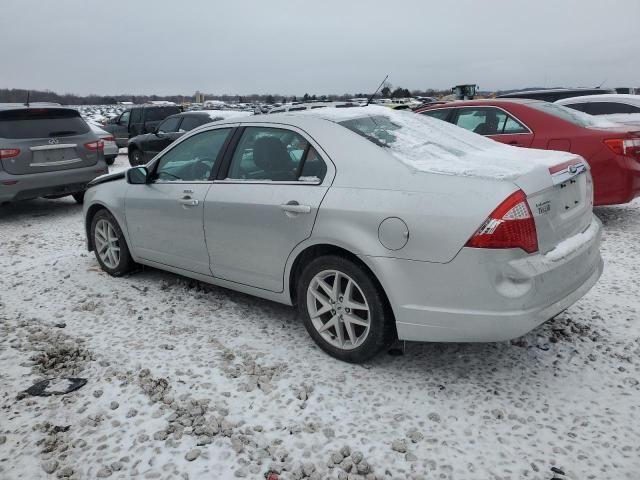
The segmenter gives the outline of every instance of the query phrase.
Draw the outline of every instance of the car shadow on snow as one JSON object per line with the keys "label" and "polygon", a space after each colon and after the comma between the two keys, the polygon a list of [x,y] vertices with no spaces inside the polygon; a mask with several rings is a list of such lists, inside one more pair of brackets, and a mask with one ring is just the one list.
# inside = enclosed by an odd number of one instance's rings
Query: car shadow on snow
{"label": "car shadow on snow", "polygon": [[27,200],[10,203],[0,204],[0,222],[11,221],[20,221],[44,217],[54,217],[60,215],[67,215],[81,213],[83,207],[76,203],[72,197],[68,196],[57,199],[48,199],[40,198],[32,200]]}
{"label": "car shadow on snow", "polygon": [[635,201],[622,205],[595,207],[594,209],[594,213],[601,221],[606,229],[624,229],[630,226],[640,224],[640,200],[635,200]]}

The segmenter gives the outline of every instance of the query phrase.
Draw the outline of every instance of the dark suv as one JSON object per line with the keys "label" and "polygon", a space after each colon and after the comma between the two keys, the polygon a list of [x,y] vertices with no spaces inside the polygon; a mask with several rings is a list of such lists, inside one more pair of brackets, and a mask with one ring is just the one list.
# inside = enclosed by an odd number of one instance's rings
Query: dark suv
{"label": "dark suv", "polygon": [[169,116],[179,113],[183,110],[176,105],[149,105],[145,104],[132,107],[126,110],[118,116],[108,120],[102,128],[114,136],[118,147],[126,147],[129,139],[138,135],[153,132],[159,123]]}
{"label": "dark suv", "polygon": [[103,153],[104,143],[82,118],[77,110],[58,106],[33,105],[29,106],[0,104],[0,203],[41,197],[54,198],[71,195],[81,204],[86,184],[97,176],[108,172]]}

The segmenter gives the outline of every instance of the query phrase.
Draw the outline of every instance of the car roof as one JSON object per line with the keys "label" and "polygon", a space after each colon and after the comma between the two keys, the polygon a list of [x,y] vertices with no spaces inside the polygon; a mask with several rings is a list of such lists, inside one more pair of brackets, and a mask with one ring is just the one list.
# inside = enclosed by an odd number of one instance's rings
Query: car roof
{"label": "car roof", "polygon": [[518,98],[496,98],[494,99],[485,99],[463,100],[458,100],[434,104],[427,104],[419,107],[416,111],[421,111],[431,109],[446,108],[468,106],[479,105],[477,106],[488,105],[493,105],[500,106],[498,105],[521,104],[525,105],[528,104],[533,104],[542,102],[541,100]]}
{"label": "car roof", "polygon": [[640,104],[640,95],[622,94],[597,94],[599,95],[576,96],[558,100],[554,103],[563,104],[579,101],[580,102],[600,102],[605,101],[610,102],[625,103]]}
{"label": "car roof", "polygon": [[42,102],[33,102],[28,105],[21,103],[0,103],[0,110],[12,110],[35,109],[33,108],[44,109],[48,108],[55,109],[64,109],[68,110],[79,111],[75,108],[73,108],[54,103]]}
{"label": "car roof", "polygon": [[[546,93],[553,93],[574,92],[578,93],[582,91],[591,91],[600,90],[600,88],[596,87],[582,87],[580,88],[555,88],[543,89],[527,90],[523,90],[505,93],[501,93],[500,96],[513,95],[531,94]],[[605,92],[609,92],[612,90],[606,89],[601,89]]]}

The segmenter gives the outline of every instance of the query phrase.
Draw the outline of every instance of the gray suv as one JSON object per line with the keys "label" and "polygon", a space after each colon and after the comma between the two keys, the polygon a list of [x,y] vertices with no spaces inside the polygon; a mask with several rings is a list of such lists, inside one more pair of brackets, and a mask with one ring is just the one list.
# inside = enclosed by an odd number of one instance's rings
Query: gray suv
{"label": "gray suv", "polygon": [[0,203],[44,197],[55,198],[72,195],[77,202],[82,203],[86,184],[96,177],[108,172],[103,153],[104,144],[81,117],[77,110],[58,106],[35,106],[0,104]]}

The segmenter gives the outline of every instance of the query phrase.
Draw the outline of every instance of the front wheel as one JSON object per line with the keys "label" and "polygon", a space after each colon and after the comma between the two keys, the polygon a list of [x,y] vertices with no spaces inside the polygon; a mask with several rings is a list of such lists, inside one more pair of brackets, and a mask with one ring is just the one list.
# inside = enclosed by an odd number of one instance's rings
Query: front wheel
{"label": "front wheel", "polygon": [[129,153],[129,162],[132,167],[134,166],[138,166],[144,163],[144,159],[143,156],[142,151],[136,148]]}
{"label": "front wheel", "polygon": [[120,276],[130,271],[134,264],[132,259],[122,231],[117,222],[111,213],[104,209],[97,212],[93,218],[91,225],[91,233],[95,256],[102,269],[113,276]]}
{"label": "front wheel", "polygon": [[311,261],[304,269],[297,283],[297,296],[298,308],[308,332],[317,344],[327,353],[341,360],[356,363],[366,361],[391,344],[395,337],[394,320],[383,294],[369,272],[359,265],[345,258],[337,256],[324,256]]}

